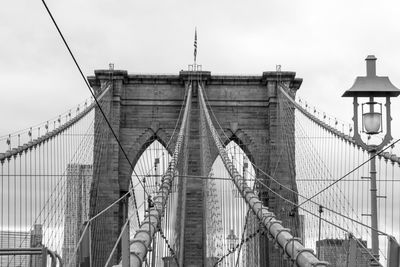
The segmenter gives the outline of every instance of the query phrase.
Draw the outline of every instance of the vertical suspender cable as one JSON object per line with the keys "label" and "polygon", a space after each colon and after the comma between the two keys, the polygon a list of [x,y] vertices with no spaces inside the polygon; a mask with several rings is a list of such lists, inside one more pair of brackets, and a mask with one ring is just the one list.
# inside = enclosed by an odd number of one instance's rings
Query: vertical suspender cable
{"label": "vertical suspender cable", "polygon": [[[198,92],[199,92],[200,106],[205,117],[213,138],[224,164],[228,170],[234,169],[230,174],[234,183],[241,192],[242,195],[251,206],[254,211],[267,228],[270,234],[275,238],[277,242],[292,259],[300,266],[309,266],[310,264],[314,264],[314,266],[326,266],[326,263],[321,262],[311,253],[307,250],[287,232],[282,230],[283,228],[279,221],[275,221],[273,213],[269,212],[267,208],[263,206],[261,202],[247,185],[242,176],[237,172],[218,138],[218,134],[213,126],[205,104],[202,89],[200,85]],[[286,246],[291,242],[295,242],[294,248],[297,252],[302,251],[296,255],[294,250],[290,246]]]}

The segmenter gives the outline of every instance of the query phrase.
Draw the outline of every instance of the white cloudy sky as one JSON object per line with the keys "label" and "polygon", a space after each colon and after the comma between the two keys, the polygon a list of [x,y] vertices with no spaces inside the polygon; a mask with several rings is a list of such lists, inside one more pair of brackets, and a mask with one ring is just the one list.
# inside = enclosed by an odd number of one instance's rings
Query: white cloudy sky
{"label": "white cloudy sky", "polygon": [[[194,29],[198,28],[198,63],[213,73],[256,74],[275,69],[276,64],[282,65],[282,70],[297,71],[297,76],[304,79],[299,94],[321,109],[346,121],[351,121],[352,108],[350,99],[345,100],[340,97],[352,84],[356,76],[365,74],[365,57],[369,54],[376,54],[378,75],[389,76],[394,85],[400,86],[400,1],[396,0],[256,0],[243,1],[231,0],[164,0],[160,1],[148,0],[71,0],[65,1],[47,0],[48,4],[86,75],[92,75],[95,69],[107,68],[109,62],[114,62],[116,68],[138,73],[177,73],[192,62]],[[0,136],[47,120],[69,109],[89,97],[89,93],[46,12],[40,0],[13,0],[3,2],[0,9]],[[394,137],[400,138],[400,98],[392,101]]]}
{"label": "white cloudy sky", "polygon": [[[76,0],[62,1],[48,0],[48,4],[83,69],[85,75],[91,75],[94,69],[107,68],[109,62],[114,62],[116,68],[141,73],[176,73],[192,62],[194,26],[198,27],[198,62],[213,73],[260,74],[267,70],[274,70],[276,64],[281,64],[283,70],[295,71],[304,81],[299,94],[330,114],[334,114],[346,121],[351,120],[351,101],[342,99],[341,94],[351,86],[356,76],[365,74],[365,56],[374,53],[378,58],[377,74],[389,76],[394,84],[400,86],[400,15],[400,1],[342,0],[328,1],[314,0],[292,1],[271,0],[255,1],[178,1]],[[4,2],[0,10],[0,135],[38,123],[65,111],[89,96],[88,92],[40,0],[16,0]],[[393,101],[394,136],[400,136],[400,106],[400,98]]]}

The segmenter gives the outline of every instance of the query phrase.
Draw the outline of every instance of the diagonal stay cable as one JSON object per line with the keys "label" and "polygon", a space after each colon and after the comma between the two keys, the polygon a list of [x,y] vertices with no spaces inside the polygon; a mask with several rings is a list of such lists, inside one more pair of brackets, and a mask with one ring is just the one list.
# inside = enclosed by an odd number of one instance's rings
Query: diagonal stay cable
{"label": "diagonal stay cable", "polygon": [[[356,220],[350,217],[350,214],[347,210],[347,216],[324,205],[322,205],[312,200],[310,200],[311,203],[319,205],[324,207],[325,209],[326,210],[331,212],[346,219],[351,221],[352,222],[366,227],[370,230],[369,226],[362,223],[354,210],[352,205],[348,201],[347,204],[351,209],[356,216]],[[288,99],[285,97],[281,97],[278,99],[282,99],[286,100],[283,102],[289,103]],[[339,203],[342,205],[344,210],[346,210],[346,208],[345,204],[341,203],[341,199],[339,199]],[[333,177],[326,165],[323,166],[328,169],[328,174]],[[300,130],[304,130],[300,123],[299,126],[298,124]],[[307,197],[305,197],[300,194],[297,195],[300,196],[305,199],[307,199]],[[312,147],[314,146],[310,143],[307,147]],[[309,154],[313,154],[309,152],[306,152],[306,154],[311,155]],[[330,190],[329,194],[333,193]],[[308,135],[304,133],[305,137],[306,136]],[[335,179],[331,180],[335,182]],[[298,130],[296,127],[296,131]],[[319,190],[323,188],[318,189]],[[296,208],[296,206],[293,207]],[[297,121],[296,124],[297,126]]]}
{"label": "diagonal stay cable", "polygon": [[[329,185],[323,189],[307,199],[301,203],[296,206],[299,207],[304,204],[310,201],[317,196],[331,187],[345,178],[349,175],[363,166],[373,159],[381,154],[389,148],[394,146],[394,145],[400,141],[400,139],[397,139],[396,141],[390,144],[386,147],[380,151],[376,153],[373,157],[371,157],[367,160],[352,170],[350,171],[340,178],[339,178]],[[282,85],[281,83],[282,87],[280,88],[283,95],[289,100],[293,103],[293,101],[287,93],[283,90],[282,91],[283,83]]]}
{"label": "diagonal stay cable", "polygon": [[[317,205],[321,205],[321,204],[312,200],[315,196],[311,197],[312,198],[307,199],[307,197],[295,191],[281,183],[275,178],[265,172],[259,167],[252,162],[250,161],[251,165],[276,183],[285,189],[296,194],[301,197],[307,200],[304,201],[309,201]],[[341,213],[329,208],[329,207],[324,206],[324,209],[349,220],[360,225],[368,228],[375,231],[379,232],[380,234],[387,235],[386,233],[367,225]],[[218,121],[213,111],[210,103],[208,103],[208,106],[217,124],[227,139],[229,139],[229,138],[225,133],[225,132]],[[305,204],[303,202],[299,205],[294,203],[290,203],[294,206],[298,205],[297,207],[301,208],[301,205]],[[207,102],[207,96],[205,90],[204,93],[205,99]],[[400,139],[390,145],[388,146],[392,146],[397,143]],[[377,156],[385,150],[383,150],[376,154],[376,156]],[[222,143],[222,138],[220,135],[219,138]],[[335,180],[335,184],[341,180]],[[259,179],[255,177],[255,180],[259,181]],[[368,163],[368,161],[367,160],[364,164]],[[361,164],[358,168],[362,167],[362,165]],[[339,179],[343,179],[346,177],[343,177]],[[348,173],[347,175],[351,174],[352,173]],[[353,172],[357,170],[356,168]],[[389,147],[384,149],[386,150]],[[333,186],[334,184],[330,185]],[[249,172],[248,173],[251,175]]]}
{"label": "diagonal stay cable", "polygon": [[[298,195],[298,196],[303,198],[305,199],[304,203],[299,204],[293,206],[298,207],[308,201],[316,205],[321,205],[321,204],[312,200],[316,195],[310,198],[307,197],[295,191],[281,183],[274,177],[264,172],[257,166],[252,163],[255,168],[258,169],[269,178],[279,185],[283,188]],[[324,209],[351,221],[367,228],[378,232],[383,235],[387,235],[388,234],[363,223],[343,214],[328,207],[324,205]],[[400,139],[399,139],[375,155],[378,156],[382,153],[387,149],[397,143]],[[333,180],[334,183],[331,186],[343,179],[347,176],[351,174],[351,172],[350,172],[345,175],[345,176],[340,178],[340,180]],[[369,160],[351,171],[353,172],[355,171],[367,163],[368,163]],[[255,177],[256,181],[257,180],[259,179]],[[321,193],[325,190],[322,191],[318,193]]]}
{"label": "diagonal stay cable", "polygon": [[389,148],[393,146],[400,141],[400,139],[397,139],[396,141],[390,144],[386,147],[378,152],[367,160],[352,170],[348,172],[340,178],[336,180],[323,189],[318,192],[301,203],[296,206],[299,207],[306,203],[310,201],[317,196],[345,178],[363,166],[369,162],[374,158],[378,156],[388,149]]}
{"label": "diagonal stay cable", "polygon": [[[346,219],[359,225],[378,232],[379,234],[383,235],[388,236],[388,234],[384,232],[374,228],[357,220],[350,217],[332,209],[326,206],[323,206],[324,210],[331,212]],[[262,183],[261,179],[254,176],[254,181],[262,184]],[[274,190],[267,188],[267,189],[271,191],[273,192],[271,193],[278,194],[280,198],[282,196]],[[322,205],[312,200],[310,200],[311,203],[317,205]],[[288,203],[296,207],[296,205],[293,201],[288,202]],[[299,194],[300,197],[307,198],[303,196]],[[299,206],[299,208],[304,209],[302,210],[306,209]]]}
{"label": "diagonal stay cable", "polygon": [[[328,209],[325,207],[328,210],[334,213],[352,221],[372,229],[372,228],[357,221],[344,215],[334,211],[335,210]],[[226,135],[212,111],[212,109],[210,105],[211,112],[215,119],[222,132],[228,140],[230,138],[226,136]],[[386,148],[378,153],[377,152],[377,156],[378,156],[385,151],[388,147],[392,146],[397,143],[400,139],[390,145]],[[252,165],[257,169],[261,169],[259,168],[252,163]],[[336,183],[345,178],[346,177],[342,177],[339,181],[336,181]],[[303,203],[299,205],[299,209],[300,208],[303,209],[300,205],[305,204]],[[314,203],[315,202],[310,199],[306,201],[310,201]],[[300,196],[301,196],[298,192],[293,192],[295,193]],[[296,206],[297,205],[296,203],[292,203],[292,205]],[[346,176],[351,174],[351,172],[346,175]],[[380,231],[378,232],[381,232],[382,234],[386,234]],[[361,165],[357,168],[359,168],[363,165]],[[262,173],[266,173],[264,172],[261,170]],[[288,189],[291,191],[293,191],[289,189],[290,188],[286,188]],[[222,140],[220,136],[219,138],[221,140]],[[364,163],[365,165],[368,161]],[[358,170],[356,169],[352,171],[355,172],[353,171]],[[307,198],[303,196],[302,196],[303,198]],[[268,176],[270,175],[265,174]],[[333,185],[334,184],[330,185],[333,186]]]}
{"label": "diagonal stay cable", "polygon": [[[238,244],[234,247],[232,249],[228,249],[228,252],[224,255],[219,258],[213,266],[214,267],[218,266],[221,262],[231,254],[235,253],[235,252],[238,248],[240,249],[243,244],[248,242],[250,241],[258,235],[258,234],[263,235],[267,234],[267,232],[260,229],[259,229],[254,232],[246,237],[245,239],[243,238],[240,243],[241,244]],[[238,264],[238,262],[236,262],[236,267]]]}
{"label": "diagonal stay cable", "polygon": [[[284,228],[280,221],[275,219],[275,214],[267,209],[247,184],[243,177],[238,172],[236,168],[230,159],[225,149],[219,139],[218,134],[211,120],[203,94],[203,88],[199,85],[199,98],[200,112],[203,112],[207,122],[208,126],[218,150],[223,162],[231,177],[233,182],[243,197],[249,205],[251,205],[253,211],[268,230],[268,231],[279,246],[288,256],[296,262],[298,266],[326,266],[326,262],[321,262],[311,251],[307,249]],[[292,241],[292,246],[291,250],[287,245]],[[286,235],[279,235],[284,231]]]}
{"label": "diagonal stay cable", "polygon": [[158,187],[160,188],[153,202],[153,207],[149,208],[149,212],[144,218],[139,230],[136,233],[130,245],[131,251],[131,266],[142,266],[143,262],[145,261],[149,246],[153,242],[153,238],[158,226],[160,223],[166,207],[170,191],[175,177],[176,169],[182,150],[182,146],[185,146],[184,141],[185,132],[187,129],[189,115],[191,110],[192,90],[191,84],[187,87],[188,91],[186,101],[185,110],[183,116],[178,136],[178,139],[175,145],[174,153],[167,170],[162,179],[162,184]]}
{"label": "diagonal stay cable", "polygon": [[46,10],[52,21],[64,43],[78,70],[81,76],[90,92],[94,99],[99,109],[107,124],[110,129],[120,148],[124,156],[128,162],[133,172],[137,178],[145,193],[145,194],[149,196],[149,195],[143,184],[139,178],[137,174],[131,161],[130,161],[128,156],[121,144],[118,138],[109,121],[106,116],[97,99],[94,92],[91,87],[83,73],[81,68],[72,52],[57,23],[54,18],[45,1],[41,0]]}
{"label": "diagonal stay cable", "polygon": [[[376,231],[380,234],[387,235],[387,234],[383,232],[373,228],[368,225],[364,224],[358,220],[360,220],[361,219],[357,216],[357,220],[354,219],[341,213],[328,208],[329,207],[325,207],[324,206],[325,210],[329,211],[346,219],[349,220],[354,223],[358,224],[367,228],[367,234],[369,234],[369,229]],[[292,99],[290,99],[286,92],[280,92],[285,95],[284,96],[283,98],[286,100],[285,102],[294,104]],[[350,202],[346,202],[348,203],[346,204],[350,206],[352,211],[355,213],[355,212]],[[313,199],[309,201],[312,203],[314,203]],[[300,112],[300,114],[302,113],[305,115],[307,115],[302,112]],[[282,88],[280,88],[280,91],[282,91]],[[337,180],[333,179],[334,182]],[[300,127],[301,128],[302,128],[301,124]],[[358,232],[357,230],[358,234],[361,234]],[[296,105],[293,106],[297,107]],[[309,117],[307,116],[306,116],[307,118]],[[346,207],[344,206],[343,206],[344,208]]]}
{"label": "diagonal stay cable", "polygon": [[[295,205],[296,204],[292,201],[286,198],[280,194],[276,192],[265,184],[265,183],[260,180],[259,179],[259,183],[266,188],[271,192],[283,200],[293,205]],[[341,226],[337,224],[336,224],[332,221],[324,218],[320,218],[323,221],[335,227],[344,232],[348,233],[349,231]],[[298,207],[307,213],[315,217],[319,218],[319,216],[319,215],[312,212],[302,207]],[[378,261],[376,257],[370,252],[367,249],[367,251],[371,256],[373,258],[377,261]],[[385,233],[380,231],[378,231],[384,235],[389,236]]]}

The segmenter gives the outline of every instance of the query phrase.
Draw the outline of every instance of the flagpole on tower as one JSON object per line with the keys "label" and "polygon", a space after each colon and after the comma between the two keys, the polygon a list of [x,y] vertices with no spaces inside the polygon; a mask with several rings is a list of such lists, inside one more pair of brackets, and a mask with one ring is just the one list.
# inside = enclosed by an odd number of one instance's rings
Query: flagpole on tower
{"label": "flagpole on tower", "polygon": [[197,27],[195,27],[195,31],[194,46],[194,69],[196,69],[196,65],[197,49]]}

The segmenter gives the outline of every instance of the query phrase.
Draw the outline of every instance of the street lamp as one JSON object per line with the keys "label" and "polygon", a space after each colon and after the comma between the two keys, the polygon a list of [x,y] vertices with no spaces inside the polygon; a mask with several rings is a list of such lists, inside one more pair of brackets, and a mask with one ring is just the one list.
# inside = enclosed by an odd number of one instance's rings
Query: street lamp
{"label": "street lamp", "polygon": [[[353,115],[354,131],[353,140],[361,147],[369,152],[370,156],[371,208],[372,246],[372,252],[377,259],[379,259],[379,249],[377,207],[376,167],[375,157],[378,150],[380,150],[392,140],[391,131],[390,97],[396,97],[400,94],[400,90],[391,83],[388,77],[382,77],[376,76],[376,57],[372,55],[368,55],[366,59],[366,65],[367,75],[364,77],[357,77],[352,87],[343,94],[342,97],[353,97]],[[367,134],[370,137],[377,134],[385,134],[380,144],[368,144],[363,141],[359,132]],[[359,109],[358,98],[367,98],[368,100],[361,105],[361,131],[359,131],[359,117],[358,113]],[[386,120],[384,125],[383,120],[382,103],[378,102],[376,98],[385,98],[385,114]],[[374,265],[379,263],[373,262]]]}
{"label": "street lamp", "polygon": [[[227,239],[228,245],[228,250],[231,252],[233,252],[237,244],[237,241],[238,239],[235,234],[233,229],[230,229],[230,232],[226,239]],[[235,261],[235,256],[233,255],[231,256],[232,262],[232,264],[230,265],[234,266],[235,264],[234,259]]]}
{"label": "street lamp", "polygon": [[238,239],[235,234],[233,229],[230,229],[230,232],[228,236],[227,235],[228,246],[229,250],[233,251],[236,245],[236,243]]}

